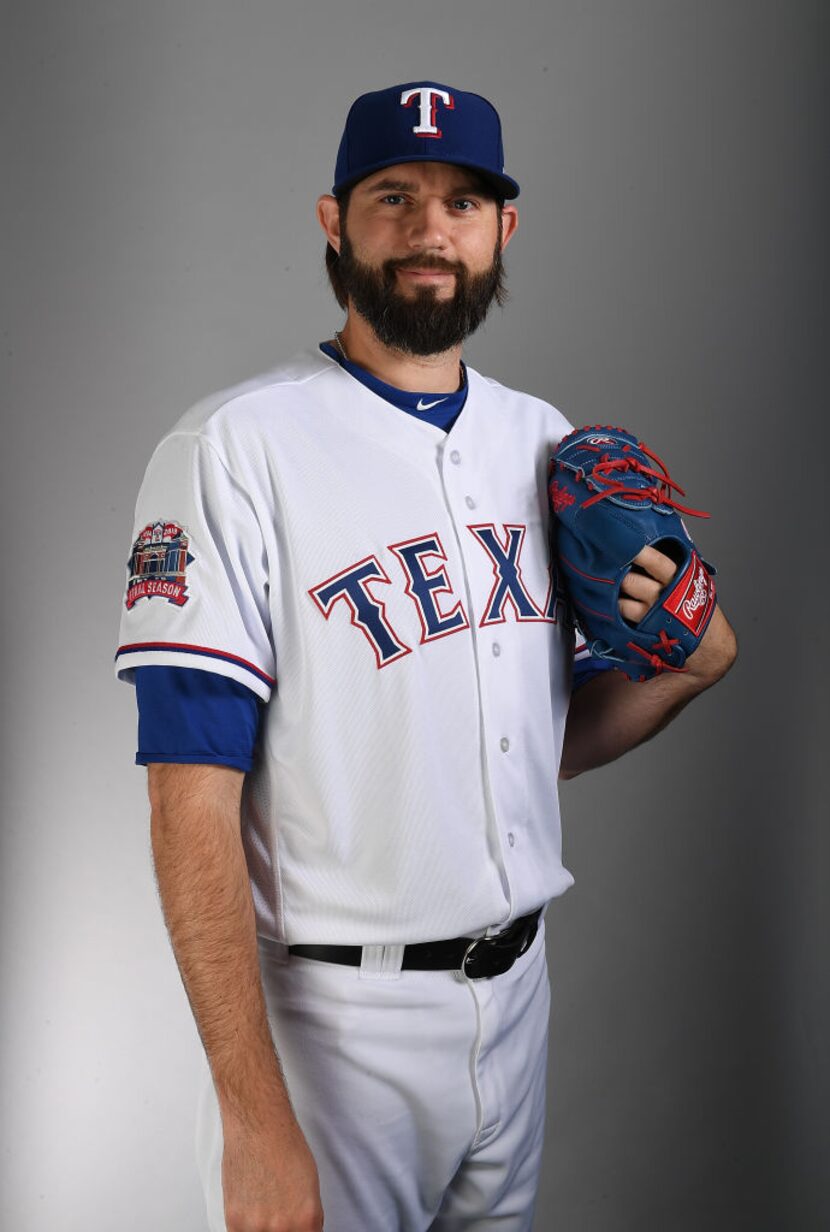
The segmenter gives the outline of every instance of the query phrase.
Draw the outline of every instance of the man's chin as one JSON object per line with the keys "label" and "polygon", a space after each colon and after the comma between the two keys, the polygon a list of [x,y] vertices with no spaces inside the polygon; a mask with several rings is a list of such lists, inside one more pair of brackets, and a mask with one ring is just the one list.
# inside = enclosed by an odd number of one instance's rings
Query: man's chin
{"label": "man's chin", "polygon": [[454,292],[452,288],[446,290],[432,287],[419,287],[408,291],[402,290],[396,291],[395,296],[397,302],[413,307],[420,305],[427,309],[438,304],[442,305],[450,303],[454,300]]}

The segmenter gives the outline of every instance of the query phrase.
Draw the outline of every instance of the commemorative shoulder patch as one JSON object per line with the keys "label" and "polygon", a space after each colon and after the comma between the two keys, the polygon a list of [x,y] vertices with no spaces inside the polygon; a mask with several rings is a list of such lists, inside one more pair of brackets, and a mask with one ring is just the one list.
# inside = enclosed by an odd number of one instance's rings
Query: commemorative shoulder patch
{"label": "commemorative shoulder patch", "polygon": [[134,542],[128,566],[129,576],[125,605],[129,611],[142,598],[162,598],[181,608],[188,600],[186,581],[186,567],[195,559],[189,553],[189,536],[181,526],[174,522],[159,520],[145,526]]}

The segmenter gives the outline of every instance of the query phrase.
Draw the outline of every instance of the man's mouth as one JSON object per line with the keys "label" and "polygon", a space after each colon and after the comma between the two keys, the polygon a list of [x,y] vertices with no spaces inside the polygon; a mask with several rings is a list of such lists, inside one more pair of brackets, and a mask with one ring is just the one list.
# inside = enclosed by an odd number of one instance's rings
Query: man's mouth
{"label": "man's mouth", "polygon": [[415,283],[430,284],[440,284],[456,277],[454,271],[428,268],[424,269],[418,268],[400,268],[395,272],[402,277]]}

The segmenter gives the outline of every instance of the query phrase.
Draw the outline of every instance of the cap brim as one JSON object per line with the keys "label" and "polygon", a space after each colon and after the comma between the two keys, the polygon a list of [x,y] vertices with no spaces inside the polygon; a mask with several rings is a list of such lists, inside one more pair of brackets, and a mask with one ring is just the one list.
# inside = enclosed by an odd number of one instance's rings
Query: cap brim
{"label": "cap brim", "polygon": [[520,190],[518,183],[509,176],[496,174],[473,161],[455,157],[437,158],[433,155],[424,155],[400,156],[382,161],[360,170],[358,174],[335,184],[332,189],[333,196],[338,196],[344,191],[386,167],[413,162],[441,162],[469,168],[474,171],[494,187],[497,196],[509,201],[518,197]]}

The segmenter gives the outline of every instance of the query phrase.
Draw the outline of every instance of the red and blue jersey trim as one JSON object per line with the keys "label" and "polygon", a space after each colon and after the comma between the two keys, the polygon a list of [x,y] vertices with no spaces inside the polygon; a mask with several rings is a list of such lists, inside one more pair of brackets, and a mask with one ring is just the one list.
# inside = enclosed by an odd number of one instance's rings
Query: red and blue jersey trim
{"label": "red and blue jersey trim", "polygon": [[216,659],[244,668],[269,687],[273,688],[276,683],[275,679],[251,662],[239,656],[217,649],[176,642],[160,642],[133,643],[120,646],[115,655],[116,662],[122,656],[137,653],[167,653],[171,652]]}

